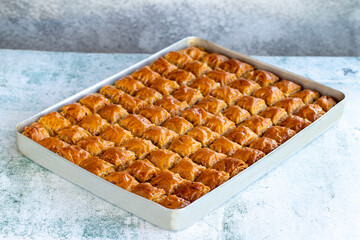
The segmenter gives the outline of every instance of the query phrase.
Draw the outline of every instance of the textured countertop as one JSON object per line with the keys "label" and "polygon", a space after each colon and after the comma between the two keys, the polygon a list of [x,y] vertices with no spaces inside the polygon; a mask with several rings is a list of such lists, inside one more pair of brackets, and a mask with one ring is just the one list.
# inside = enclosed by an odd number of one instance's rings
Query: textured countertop
{"label": "textured countertop", "polygon": [[4,50],[0,51],[0,239],[80,239],[85,238],[112,239],[334,239],[355,239],[360,237],[360,195],[359,191],[360,173],[360,58],[330,57],[256,57],[259,59],[302,75],[344,92],[347,98],[344,114],[341,120],[314,141],[293,155],[287,160],[223,205],[189,228],[178,232],[170,232],[159,228],[101,199],[32,162],[17,150],[15,136],[15,125],[21,121],[56,103],[133,64],[147,56],[142,54],[91,54]]}

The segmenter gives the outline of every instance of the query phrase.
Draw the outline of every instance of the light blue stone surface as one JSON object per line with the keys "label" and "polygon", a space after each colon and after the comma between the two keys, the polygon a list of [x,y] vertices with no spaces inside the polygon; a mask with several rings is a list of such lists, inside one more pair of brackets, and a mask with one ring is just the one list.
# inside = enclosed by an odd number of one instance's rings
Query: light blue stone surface
{"label": "light blue stone surface", "polygon": [[133,64],[147,56],[140,54],[90,54],[0,50],[0,239],[84,239],[88,238],[109,239],[358,239],[360,235],[360,195],[359,191],[360,173],[360,58],[330,57],[256,57],[259,59],[302,75],[344,92],[348,98],[343,118],[326,132],[279,166],[220,207],[189,228],[178,232],[170,232],[159,228],[103,200],[46,170],[25,157],[17,150],[15,136],[15,125],[21,121],[91,85]]}

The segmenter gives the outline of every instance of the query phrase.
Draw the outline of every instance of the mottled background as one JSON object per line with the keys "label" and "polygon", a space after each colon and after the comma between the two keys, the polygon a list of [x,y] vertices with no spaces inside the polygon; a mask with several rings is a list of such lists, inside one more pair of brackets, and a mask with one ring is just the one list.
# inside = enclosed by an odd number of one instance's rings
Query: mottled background
{"label": "mottled background", "polygon": [[165,1],[129,0],[125,1],[105,0],[70,1],[66,0],[0,0],[0,48],[66,51],[101,52],[151,53],[161,49],[168,45],[189,35],[195,35],[221,44],[232,49],[251,55],[285,55],[360,56],[360,1],[356,0],[329,1],[323,0],[298,0],[288,1],[276,0],[272,1],[260,0],[249,1],[241,0],[229,0],[225,1],[209,0],[185,0],[181,1],[171,0]]}

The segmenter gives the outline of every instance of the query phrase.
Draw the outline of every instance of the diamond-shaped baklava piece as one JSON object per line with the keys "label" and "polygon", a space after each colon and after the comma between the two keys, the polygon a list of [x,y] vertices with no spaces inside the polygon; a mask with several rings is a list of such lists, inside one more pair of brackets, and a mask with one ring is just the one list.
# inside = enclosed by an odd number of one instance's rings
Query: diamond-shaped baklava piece
{"label": "diamond-shaped baklava piece", "polygon": [[193,105],[203,97],[201,93],[198,89],[190,88],[192,87],[182,86],[171,95],[180,101],[186,101],[189,106],[191,106]]}
{"label": "diamond-shaped baklava piece", "polygon": [[162,189],[164,189],[166,194],[169,195],[173,193],[180,185],[186,181],[185,179],[181,178],[179,174],[174,173],[168,170],[163,170],[158,172],[158,173],[155,177],[151,179],[150,184],[155,187]]}
{"label": "diamond-shaped baklava piece", "polygon": [[110,103],[110,100],[106,98],[106,97],[99,93],[92,93],[82,98],[79,102],[88,108],[93,112],[97,112],[101,109],[107,104]]}
{"label": "diamond-shaped baklava piece", "polygon": [[317,92],[309,89],[304,89],[304,90],[297,92],[291,95],[291,97],[296,98],[300,98],[306,104],[310,104],[316,101],[320,96],[321,95]]}
{"label": "diamond-shaped baklava piece", "polygon": [[38,141],[39,144],[51,151],[56,153],[59,152],[60,149],[64,147],[68,146],[70,145],[63,141],[58,138],[54,137],[46,137],[48,138],[44,138]]}
{"label": "diamond-shaped baklava piece", "polygon": [[140,183],[138,184],[131,189],[132,193],[134,193],[140,196],[156,202],[158,202],[162,200],[165,196],[165,192],[163,189],[159,189],[155,187],[154,187],[149,183]]}
{"label": "diamond-shaped baklava piece", "polygon": [[270,118],[274,125],[276,125],[282,121],[286,118],[288,114],[287,113],[285,110],[285,109],[277,107],[268,107],[263,111],[259,114],[259,115],[265,118]]}
{"label": "diamond-shaped baklava piece", "polygon": [[106,180],[128,191],[131,191],[139,182],[132,176],[126,171],[122,171],[118,172],[115,172],[103,178]]}
{"label": "diamond-shaped baklava piece", "polygon": [[204,126],[209,128],[213,131],[221,135],[222,135],[230,131],[234,128],[235,128],[235,124],[227,118],[221,113],[219,113],[208,119]]}
{"label": "diamond-shaped baklava piece", "polygon": [[208,128],[203,126],[198,126],[189,131],[187,134],[188,135],[195,139],[195,140],[199,142],[204,146],[206,146],[210,144],[215,140],[221,136],[217,133],[212,131]]}
{"label": "diamond-shaped baklava piece", "polygon": [[202,143],[198,142],[191,137],[186,135],[182,135],[178,137],[177,137],[172,143],[169,148],[169,150],[171,150],[177,153],[181,156],[183,157],[191,155],[193,153],[200,148],[201,148],[201,144]]}
{"label": "diamond-shaped baklava piece", "polygon": [[223,63],[219,66],[220,68],[227,72],[233,73],[237,76],[235,77],[240,77],[248,73],[249,72],[254,70],[254,67],[249,64],[245,63],[235,59],[231,59]]}
{"label": "diamond-shaped baklava piece", "polygon": [[303,88],[300,85],[288,80],[282,80],[280,81],[275,83],[274,86],[278,87],[284,94],[287,98],[288,97],[292,94],[301,90]]}
{"label": "diamond-shaped baklava piece", "polygon": [[100,89],[100,93],[106,97],[111,100],[111,102],[116,104],[120,102],[120,99],[124,93],[124,92],[118,89],[114,86],[110,85],[106,85]]}
{"label": "diamond-shaped baklava piece", "polygon": [[243,78],[240,77],[240,78],[234,81],[227,86],[234,88],[238,90],[244,95],[251,95],[257,90],[261,88],[259,84],[251,80],[250,80]]}
{"label": "diamond-shaped baklava piece", "polygon": [[272,151],[278,147],[280,145],[274,140],[266,137],[263,137],[256,139],[250,143],[249,147],[252,148],[257,149],[265,153],[266,154],[270,153]]}
{"label": "diamond-shaped baklava piece", "polygon": [[133,162],[126,170],[128,172],[133,176],[140,182],[145,182],[150,180],[157,175],[157,174],[160,170],[153,165],[152,163],[147,160],[137,160]]}
{"label": "diamond-shaped baklava piece", "polygon": [[127,93],[131,95],[133,95],[140,89],[144,88],[146,86],[140,81],[135,79],[131,76],[125,76],[117,81],[115,84],[116,87]]}
{"label": "diamond-shaped baklava piece", "polygon": [[171,114],[172,116],[180,114],[181,111],[185,110],[188,106],[188,104],[184,101],[182,102],[177,100],[177,99],[170,95],[166,96],[163,97],[163,98],[158,101],[157,101],[156,105],[157,105],[163,108]]}
{"label": "diamond-shaped baklava piece", "polygon": [[147,106],[148,104],[148,102],[144,101],[137,97],[134,97],[128,94],[124,93],[119,102],[123,108],[124,107],[129,113],[138,113],[140,109],[141,109]]}
{"label": "diamond-shaped baklava piece", "polygon": [[212,90],[211,95],[226,102],[228,106],[232,106],[233,105],[243,96],[241,92],[239,90],[226,86]]}
{"label": "diamond-shaped baklava piece", "polygon": [[124,129],[117,124],[115,124],[107,127],[99,136],[104,139],[115,143],[115,146],[119,146],[121,145],[127,140],[133,137],[132,133],[129,131]]}
{"label": "diamond-shaped baklava piece", "polygon": [[272,105],[278,101],[284,98],[285,98],[282,91],[278,88],[274,86],[267,86],[269,87],[264,87],[254,92],[253,96],[255,97],[264,99],[267,105],[271,106]]}
{"label": "diamond-shaped baklava piece", "polygon": [[202,165],[209,168],[211,167],[217,162],[221,159],[225,158],[226,156],[225,154],[219,153],[209,148],[202,148],[198,150],[193,154],[190,157],[194,162]]}
{"label": "diamond-shaped baklava piece", "polygon": [[76,125],[72,125],[72,126],[63,129],[59,131],[57,137],[66,142],[70,144],[74,144],[78,141],[82,139],[91,135],[89,132],[82,128]]}
{"label": "diamond-shaped baklava piece", "polygon": [[242,108],[246,109],[248,111],[253,115],[257,115],[267,107],[265,102],[263,99],[254,97],[252,96],[243,96],[238,100],[237,105]]}
{"label": "diamond-shaped baklava piece", "polygon": [[114,165],[117,171],[122,170],[126,168],[131,165],[136,158],[135,153],[124,148],[120,147],[111,147],[106,150],[105,151],[101,156],[102,159]]}
{"label": "diamond-shaped baklava piece", "polygon": [[153,124],[158,125],[160,125],[172,116],[166,111],[166,110],[161,107],[152,105],[150,105],[139,111],[139,114],[145,117],[150,120]]}
{"label": "diamond-shaped baklava piece", "polygon": [[304,107],[304,105],[303,101],[299,98],[295,98],[289,97],[290,98],[285,98],[281,100],[274,104],[274,107],[278,107],[283,108],[288,112],[286,113],[292,114],[296,113],[303,105]]}
{"label": "diamond-shaped baklava piece", "polygon": [[244,170],[248,167],[248,164],[242,160],[235,158],[231,157],[227,157],[227,158],[222,159],[215,164],[212,168],[218,171],[222,171],[228,173],[231,178],[233,177]]}
{"label": "diamond-shaped baklava piece", "polygon": [[222,153],[229,156],[233,154],[236,150],[241,148],[241,145],[237,144],[238,143],[233,142],[228,139],[224,137],[220,137],[220,138],[214,141],[212,145],[210,145],[210,148],[217,152]]}
{"label": "diamond-shaped baklava piece", "polygon": [[73,103],[69,104],[60,108],[61,112],[62,115],[69,120],[72,124],[76,124],[77,122],[81,120],[86,116],[92,114],[90,110],[86,107],[82,105],[79,103]]}
{"label": "diamond-shaped baklava piece", "polygon": [[158,148],[154,145],[153,145],[151,141],[136,137],[133,138],[128,140],[121,146],[135,153],[136,157],[140,159],[144,159],[149,153]]}
{"label": "diamond-shaped baklava piece", "polygon": [[181,116],[185,118],[187,120],[191,122],[194,126],[198,126],[204,124],[207,120],[213,116],[213,115],[207,112],[201,107],[193,106],[195,107],[193,107],[182,112]]}
{"label": "diamond-shaped baklava piece", "polygon": [[151,82],[152,83],[148,86],[154,89],[163,95],[168,95],[172,93],[174,91],[179,88],[179,86],[176,81],[169,80],[161,77],[162,78],[158,78]]}
{"label": "diamond-shaped baklava piece", "polygon": [[157,72],[163,76],[166,77],[172,72],[178,68],[166,60],[164,58],[160,57],[150,65],[150,67],[152,70]]}
{"label": "diamond-shaped baklava piece", "polygon": [[249,128],[245,126],[240,126],[228,133],[227,138],[234,142],[235,142],[243,146],[250,144],[250,142],[259,137]]}
{"label": "diamond-shaped baklava piece", "polygon": [[162,126],[163,126],[175,132],[180,135],[182,135],[189,131],[189,130],[193,128],[193,125],[188,121],[181,117],[175,116],[166,121]]}
{"label": "diamond-shaped baklava piece", "polygon": [[210,187],[211,189],[212,190],[219,186],[228,180],[230,176],[229,175],[227,172],[222,171],[218,171],[214,169],[205,169],[200,175],[197,179],[196,181],[199,182],[203,183],[205,185]]}
{"label": "diamond-shaped baklava piece", "polygon": [[309,104],[304,106],[298,111],[298,112],[296,115],[306,119],[312,122],[316,120],[326,113],[324,111],[319,105],[315,104]]}
{"label": "diamond-shaped baklava piece", "polygon": [[110,124],[98,114],[93,114],[83,118],[78,124],[79,126],[83,128],[89,132],[93,135],[98,135],[107,128]]}
{"label": "diamond-shaped baklava piece", "polygon": [[51,136],[55,136],[60,130],[70,126],[71,124],[71,122],[58,112],[51,112],[41,117],[38,122],[43,125],[48,132]]}
{"label": "diamond-shaped baklava piece", "polygon": [[156,79],[161,77],[162,76],[158,73],[152,70],[151,70],[149,66],[146,66],[134,72],[131,76],[135,79],[140,81],[146,86],[150,85],[150,83]]}
{"label": "diamond-shaped baklava piece", "polygon": [[266,137],[273,139],[279,143],[280,144],[282,144],[295,135],[296,133],[295,131],[285,127],[278,126],[275,126],[271,127],[265,132],[263,136]]}
{"label": "diamond-shaped baklava piece", "polygon": [[199,182],[194,182],[188,181],[180,186],[174,193],[174,195],[176,195],[191,202],[195,201],[196,200],[204,195],[210,191],[210,187],[207,186]]}
{"label": "diamond-shaped baklava piece", "polygon": [[325,112],[329,111],[332,107],[336,105],[336,101],[331,97],[327,96],[323,96],[321,97],[314,103],[320,106]]}
{"label": "diamond-shaped baklava piece", "polygon": [[238,106],[232,106],[228,108],[222,114],[237,125],[249,118],[251,115],[248,111]]}
{"label": "diamond-shaped baklava piece", "polygon": [[33,140],[37,142],[42,139],[50,136],[46,129],[41,123],[35,122],[30,125],[31,126],[26,126],[23,133],[22,134]]}
{"label": "diamond-shaped baklava piece", "polygon": [[278,125],[289,128],[298,132],[300,131],[312,123],[308,120],[295,115],[289,115]]}
{"label": "diamond-shaped baklava piece", "polygon": [[119,122],[119,125],[127,130],[131,131],[135,136],[139,136],[140,137],[145,130],[152,125],[150,121],[146,118],[140,115],[132,114],[131,114]]}
{"label": "diamond-shaped baklava piece", "polygon": [[102,177],[106,176],[111,173],[115,171],[114,166],[111,164],[97,157],[91,157],[87,159],[86,159],[79,164],[79,166],[92,173],[98,176]]}
{"label": "diamond-shaped baklava piece", "polygon": [[93,156],[88,152],[78,146],[74,145],[69,145],[59,149],[57,153],[58,154],[69,161],[75,163],[73,164],[79,165],[82,161],[91,157]]}
{"label": "diamond-shaped baklava piece", "polygon": [[190,72],[180,69],[178,69],[170,73],[167,77],[169,79],[177,82],[179,86],[182,86],[190,84],[192,81],[196,79],[195,75]]}
{"label": "diamond-shaped baklava piece", "polygon": [[170,52],[164,56],[165,59],[171,63],[179,67],[179,68],[183,68],[186,64],[192,62],[193,60],[192,58],[183,52],[172,52],[172,51]]}
{"label": "diamond-shaped baklava piece", "polygon": [[165,198],[161,203],[161,205],[167,208],[172,209],[178,209],[183,208],[190,204],[190,201],[184,199],[176,196],[177,195],[170,195],[166,197]]}
{"label": "diamond-shaped baklava piece", "polygon": [[194,74],[197,78],[208,72],[210,72],[212,69],[206,64],[199,61],[195,61],[188,63],[184,66],[184,70],[188,71]]}
{"label": "diamond-shaped baklava piece", "polygon": [[151,152],[148,158],[148,160],[154,164],[154,165],[162,170],[171,168],[179,161],[180,157],[178,154],[166,149],[156,149]]}
{"label": "diamond-shaped baklava piece", "polygon": [[211,96],[206,96],[197,103],[196,106],[201,107],[206,111],[211,113],[213,114],[218,113],[224,110],[227,106],[227,105],[225,102],[225,101],[215,98]]}
{"label": "diamond-shaped baklava piece", "polygon": [[157,126],[153,125],[155,126],[151,126],[144,131],[142,135],[143,138],[150,140],[156,145],[160,148],[165,148],[171,143],[174,138],[178,136],[178,134],[174,132],[173,131],[161,126]]}
{"label": "diamond-shaped baklava piece", "polygon": [[256,82],[262,87],[266,87],[273,84],[279,80],[279,77],[272,73],[268,71],[262,70],[255,70],[248,73],[247,78]]}
{"label": "diamond-shaped baklava piece", "polygon": [[210,94],[211,92],[212,91],[217,88],[220,87],[220,84],[209,78],[205,76],[203,76],[194,80],[189,86],[196,89],[200,90],[200,91],[204,97]]}
{"label": "diamond-shaped baklava piece", "polygon": [[247,163],[248,165],[249,166],[253,164],[265,156],[265,153],[257,149],[255,149],[247,147],[243,147],[235,152],[231,157],[236,158],[243,161]]}
{"label": "diamond-shaped baklava piece", "polygon": [[136,97],[151,104],[153,104],[157,101],[162,98],[162,95],[154,89],[147,87],[145,87],[140,89],[136,92],[135,97]]}
{"label": "diamond-shaped baklava piece", "polygon": [[261,136],[268,128],[272,126],[272,122],[270,119],[261,117],[262,116],[255,115],[244,121],[241,125],[249,128],[258,135]]}
{"label": "diamond-shaped baklava piece", "polygon": [[202,59],[202,62],[206,63],[209,66],[214,69],[218,67],[223,63],[229,60],[229,58],[223,55],[216,53],[212,53],[207,55]]}
{"label": "diamond-shaped baklava piece", "polygon": [[190,46],[190,47],[187,48],[183,50],[180,50],[190,56],[192,58],[196,60],[200,60],[202,59],[208,54],[203,48]]}
{"label": "diamond-shaped baklava piece", "polygon": [[109,122],[113,124],[124,118],[129,114],[124,108],[119,105],[110,103],[111,104],[107,104],[102,110],[101,109],[98,113],[101,117],[105,119]]}
{"label": "diamond-shaped baklava piece", "polygon": [[175,167],[171,169],[172,172],[177,173],[183,178],[189,180],[189,181],[193,181],[200,175],[202,171],[206,169],[205,167],[197,164],[187,157],[183,158],[182,158]]}
{"label": "diamond-shaped baklava piece", "polygon": [[88,137],[83,139],[77,142],[77,145],[84,149],[93,155],[99,155],[107,149],[114,146],[114,143],[103,139],[99,137],[95,136],[90,136]]}
{"label": "diamond-shaped baklava piece", "polygon": [[207,77],[214,80],[214,81],[218,82],[221,86],[225,86],[237,79],[236,78],[235,74],[226,72],[224,70],[220,69],[216,69],[207,73],[206,74]]}

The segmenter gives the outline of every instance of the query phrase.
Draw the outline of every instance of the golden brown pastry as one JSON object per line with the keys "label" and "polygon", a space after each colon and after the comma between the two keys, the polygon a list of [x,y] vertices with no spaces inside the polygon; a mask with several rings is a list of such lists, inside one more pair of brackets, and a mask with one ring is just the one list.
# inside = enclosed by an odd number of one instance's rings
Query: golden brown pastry
{"label": "golden brown pastry", "polygon": [[155,187],[162,189],[164,189],[165,193],[168,195],[172,194],[181,184],[185,182],[185,179],[182,179],[179,174],[174,173],[168,170],[163,170],[158,172],[158,173],[155,177],[151,179],[150,184]]}
{"label": "golden brown pastry", "polygon": [[196,89],[200,90],[200,91],[204,97],[210,94],[211,92],[212,91],[217,88],[220,87],[220,84],[211,79],[206,76],[202,76],[194,80],[189,86]]}
{"label": "golden brown pastry", "polygon": [[172,94],[173,97],[182,102],[182,101],[186,101],[189,106],[191,106],[195,104],[197,102],[203,97],[201,93],[198,89],[190,88],[192,87],[182,86]]}
{"label": "golden brown pastry", "polygon": [[244,95],[251,95],[257,90],[261,88],[259,84],[254,81],[250,80],[240,77],[240,78],[234,81],[227,86],[234,88],[238,90]]}
{"label": "golden brown pastry", "polygon": [[222,114],[237,125],[249,118],[251,115],[248,111],[238,106],[232,106],[228,108]]}
{"label": "golden brown pastry", "polygon": [[274,104],[274,107],[278,107],[283,108],[290,114],[294,114],[304,105],[303,101],[299,98],[295,98],[289,97],[290,98],[285,98],[281,100]]}
{"label": "golden brown pastry", "polygon": [[278,124],[286,118],[288,114],[287,113],[285,110],[285,109],[277,107],[268,107],[263,111],[259,114],[259,115],[265,118],[270,118],[274,125],[276,125]]}
{"label": "golden brown pastry", "polygon": [[120,100],[120,102],[121,106],[125,108],[129,113],[137,113],[142,109],[148,105],[148,102],[144,101],[137,97],[134,97],[128,94],[124,93]]}
{"label": "golden brown pastry", "polygon": [[46,137],[48,138],[44,138],[38,141],[38,143],[49,150],[53,152],[58,153],[60,149],[70,145],[63,141],[58,138],[54,137]]}
{"label": "golden brown pastry", "polygon": [[145,87],[145,86],[142,82],[135,79],[131,76],[130,75],[122,78],[115,83],[116,88],[120,89],[125,92],[131,95],[133,95],[139,90]]}
{"label": "golden brown pastry", "polygon": [[37,142],[42,139],[50,136],[46,129],[45,128],[41,123],[35,122],[30,125],[31,126],[26,126],[22,134],[33,140]]}
{"label": "golden brown pastry", "polygon": [[111,147],[106,150],[105,151],[101,156],[102,159],[114,165],[116,170],[117,171],[122,170],[126,168],[131,165],[136,158],[135,153],[124,148],[120,147]]}
{"label": "golden brown pastry", "polygon": [[149,153],[158,148],[154,145],[153,145],[151,141],[136,137],[133,138],[128,140],[121,146],[135,153],[136,157],[140,159],[144,159]]}
{"label": "golden brown pastry", "polygon": [[124,129],[117,124],[113,124],[113,125],[108,126],[99,136],[104,139],[108,141],[114,142],[117,147],[121,145],[127,140],[133,137],[132,133],[129,131]]}
{"label": "golden brown pastry", "polygon": [[140,137],[146,129],[152,125],[150,121],[146,118],[140,115],[132,114],[131,114],[119,122],[119,125],[127,130],[131,131],[131,133],[135,135]]}
{"label": "golden brown pastry", "polygon": [[189,121],[195,126],[203,125],[207,120],[213,116],[213,115],[205,111],[202,107],[195,106],[182,112],[181,116],[185,118],[185,119]]}
{"label": "golden brown pastry", "polygon": [[169,148],[169,150],[173,151],[179,154],[180,156],[185,157],[190,155],[200,148],[201,148],[201,143],[200,143],[196,141],[191,137],[186,135],[182,135],[178,137],[172,142],[172,143]]}
{"label": "golden brown pastry", "polygon": [[204,195],[210,191],[210,187],[207,186],[199,182],[192,182],[188,181],[179,187],[174,193],[174,195],[176,195],[191,202],[195,201],[196,200]]}
{"label": "golden brown pastry", "polygon": [[71,122],[58,112],[51,112],[41,117],[38,121],[41,125],[42,124],[50,135],[51,136],[55,136],[60,130],[70,126],[71,124]]}
{"label": "golden brown pastry", "polygon": [[208,72],[210,72],[212,69],[206,64],[199,61],[195,61],[188,63],[184,66],[184,70],[188,71],[194,74],[197,78]]}
{"label": "golden brown pastry", "polygon": [[106,180],[128,191],[131,191],[139,182],[126,171],[122,171],[118,172],[115,172],[103,178]]}
{"label": "golden brown pastry", "polygon": [[196,106],[201,107],[206,111],[211,113],[214,114],[218,113],[224,110],[227,106],[227,105],[225,102],[225,101],[215,98],[211,96],[206,96],[197,103]]}
{"label": "golden brown pastry", "polygon": [[249,128],[245,126],[240,126],[228,133],[226,137],[230,140],[239,144],[243,146],[246,146],[250,144],[250,142],[259,137]]}
{"label": "golden brown pastry", "polygon": [[217,53],[213,53],[206,55],[202,60],[202,62],[207,64],[209,66],[214,69],[218,67],[223,63],[228,61],[230,59],[225,56]]}
{"label": "golden brown pastry", "polygon": [[204,146],[206,146],[210,144],[215,140],[221,136],[217,133],[212,131],[208,128],[203,126],[198,126],[189,131],[187,134],[188,135],[193,138]]}
{"label": "golden brown pastry", "polygon": [[296,98],[300,98],[306,104],[310,104],[316,101],[320,96],[321,95],[317,92],[309,89],[304,89],[304,90],[297,92],[291,95],[291,97]]}
{"label": "golden brown pastry", "polygon": [[172,118],[171,118],[165,122],[162,126],[163,126],[177,133],[177,134],[182,135],[189,131],[189,130],[193,128],[193,125],[188,121],[181,117],[176,116]]}
{"label": "golden brown pastry", "polygon": [[157,174],[160,170],[147,160],[137,160],[133,162],[126,170],[128,172],[133,176],[140,182],[145,182],[150,180],[157,175]]}
{"label": "golden brown pastry", "polygon": [[211,190],[212,190],[219,186],[228,180],[230,176],[229,175],[227,172],[222,171],[218,171],[214,169],[205,169],[200,175],[197,179],[196,181],[199,182],[203,183],[204,185],[209,186]]}
{"label": "golden brown pastry", "polygon": [[170,52],[164,56],[165,59],[171,63],[179,67],[179,68],[183,68],[186,64],[192,62],[193,60],[192,58],[183,52],[179,52],[181,51],[177,52]]}
{"label": "golden brown pastry", "polygon": [[76,125],[72,125],[72,126],[63,129],[59,131],[57,137],[66,142],[70,144],[76,144],[76,142],[91,135],[89,132],[82,128]]}
{"label": "golden brown pastry", "polygon": [[66,118],[73,124],[75,124],[83,118],[88,115],[92,114],[90,110],[86,107],[82,105],[79,103],[72,103],[70,104],[69,104],[60,108],[61,112],[62,115]]}
{"label": "golden brown pastry", "polygon": [[227,118],[221,113],[219,113],[208,119],[204,126],[209,128],[213,131],[221,135],[222,135],[230,131],[235,128],[235,124]]}
{"label": "golden brown pastry", "polygon": [[252,165],[253,164],[265,156],[265,155],[266,154],[259,150],[247,147],[243,147],[243,148],[237,150],[231,157],[236,158],[243,161],[248,164],[248,166]]}
{"label": "golden brown pastry", "polygon": [[205,167],[197,164],[187,157],[183,158],[182,158],[175,167],[171,169],[172,172],[177,173],[183,178],[189,180],[189,181],[193,181],[200,175],[202,171],[206,169]]}
{"label": "golden brown pastry", "polygon": [[203,48],[190,46],[190,47],[187,48],[183,50],[180,50],[185,53],[195,60],[200,60],[202,59],[208,54]]}
{"label": "golden brown pastry", "polygon": [[153,124],[157,125],[161,125],[164,122],[171,117],[171,113],[170,115],[166,110],[161,107],[152,105],[149,105],[143,109],[139,111],[139,114],[145,117],[150,120]]}
{"label": "golden brown pastry", "polygon": [[112,103],[118,104],[120,101],[120,99],[124,93],[124,92],[118,89],[114,86],[110,85],[106,85],[100,89],[100,93],[106,97],[111,100]]}
{"label": "golden brown pastry", "polygon": [[268,71],[262,70],[255,70],[248,73],[247,78],[256,82],[262,87],[266,87],[270,85],[272,85],[279,80],[279,77],[272,73]]}
{"label": "golden brown pastry", "polygon": [[110,103],[110,100],[108,99],[103,95],[99,93],[92,93],[82,98],[79,102],[88,108],[93,112],[97,112],[103,108],[106,104]]}
{"label": "golden brown pastry", "polygon": [[173,131],[161,126],[157,126],[153,125],[155,126],[151,126],[144,131],[142,135],[143,138],[150,140],[157,146],[160,148],[166,148],[171,143],[174,138],[178,136],[178,134],[174,132]]}
{"label": "golden brown pastry", "polygon": [[225,86],[232,82],[236,80],[236,78],[235,74],[226,72],[224,70],[220,69],[216,69],[207,73],[206,74],[207,77],[214,80],[214,81],[218,82],[221,86]]}
{"label": "golden brown pastry", "polygon": [[79,164],[79,166],[92,173],[100,177],[104,177],[115,171],[114,166],[111,164],[97,157],[91,157],[87,159],[86,159]]}
{"label": "golden brown pastry", "polygon": [[151,104],[153,104],[157,101],[162,98],[162,95],[154,89],[147,87],[145,87],[140,89],[136,92],[135,97],[136,97],[147,102]]}
{"label": "golden brown pastry", "polygon": [[241,92],[239,90],[226,86],[212,90],[211,95],[226,102],[228,106],[232,106],[243,96]]}
{"label": "golden brown pastry", "polygon": [[167,77],[169,79],[177,82],[179,86],[182,86],[190,84],[192,81],[196,79],[195,75],[190,72],[181,69],[177,69],[170,73]]}
{"label": "golden brown pastry", "polygon": [[177,67],[166,60],[164,58],[160,57],[150,65],[150,67],[153,71],[157,72],[163,76],[166,77],[172,72],[177,69]]}
{"label": "golden brown pastry", "polygon": [[154,187],[149,183],[140,183],[133,187],[132,192],[140,196],[156,202],[158,202],[162,200],[165,196],[165,192],[163,189],[159,189],[155,187]]}
{"label": "golden brown pastry", "polygon": [[180,158],[180,157],[178,154],[166,149],[157,149],[150,152],[148,159],[151,163],[152,163],[157,167],[162,170],[168,169],[172,168],[175,164],[177,164]]}
{"label": "golden brown pastry", "polygon": [[78,124],[79,126],[83,128],[89,132],[93,135],[98,135],[107,128],[110,124],[98,114],[93,114],[83,118]]}
{"label": "golden brown pastry", "polygon": [[249,64],[245,63],[235,59],[231,59],[227,61],[222,63],[219,67],[225,71],[227,72],[234,73],[238,78],[245,75],[251,71],[255,70],[254,69],[254,67]]}
{"label": "golden brown pastry", "polygon": [[158,78],[154,80],[153,80],[149,86],[150,87],[154,89],[163,95],[167,95],[171,94],[174,91],[179,88],[179,86],[176,81],[169,80],[165,78]]}
{"label": "golden brown pastry", "polygon": [[261,136],[268,128],[272,126],[272,122],[270,119],[261,117],[261,116],[256,115],[254,116],[253,116],[244,121],[241,125],[249,128],[259,136]]}
{"label": "golden brown pastry", "polygon": [[291,115],[291,114],[289,115],[278,125],[289,128],[298,132],[305,128],[312,123],[308,120],[295,115]]}
{"label": "golden brown pastry", "polygon": [[107,149],[114,146],[114,143],[109,141],[107,141],[99,137],[95,136],[90,136],[88,137],[83,139],[77,142],[77,145],[84,149],[90,153],[95,156],[99,155]]}
{"label": "golden brown pastry", "polygon": [[92,155],[83,149],[78,146],[74,145],[69,145],[58,149],[57,155],[58,154],[62,157],[75,164],[78,165],[84,160],[89,158],[93,156]]}
{"label": "golden brown pastry", "polygon": [[177,100],[177,99],[170,95],[166,96],[163,97],[163,98],[158,101],[157,101],[156,105],[161,107],[163,108],[171,114],[172,116],[180,114],[181,111],[185,110],[188,106],[188,104],[184,101],[182,102]]}
{"label": "golden brown pastry", "polygon": [[178,209],[183,208],[190,204],[190,201],[188,201],[182,198],[178,197],[175,195],[169,195],[161,202],[161,206],[162,205],[167,208],[172,209]]}
{"label": "golden brown pastry", "polygon": [[244,161],[236,158],[231,157],[227,157],[227,158],[222,159],[215,164],[212,168],[220,172],[224,172],[228,173],[231,178],[233,177],[247,168],[249,166]]}
{"label": "golden brown pastry", "polygon": [[274,150],[275,149],[279,146],[277,142],[274,140],[266,137],[262,137],[257,139],[256,139],[250,143],[249,147],[252,148],[257,149],[267,154]]}
{"label": "golden brown pastry", "polygon": [[134,72],[131,76],[135,79],[141,81],[145,86],[149,86],[151,82],[158,78],[162,77],[161,76],[160,74],[152,70],[151,70],[149,66],[146,66]]}
{"label": "golden brown pastry", "polygon": [[221,159],[225,158],[226,156],[225,154],[219,153],[209,148],[202,148],[198,150],[193,154],[190,157],[194,162],[202,165],[208,168],[212,167],[213,165]]}
{"label": "golden brown pastry", "polygon": [[278,126],[275,126],[271,127],[265,132],[263,136],[266,137],[273,139],[279,143],[280,144],[282,144],[295,135],[296,133],[295,131],[285,127]]}
{"label": "golden brown pastry", "polygon": [[109,123],[113,124],[124,118],[129,114],[124,108],[119,105],[110,103],[110,104],[105,105],[105,107],[97,113],[103,118],[106,119]]}
{"label": "golden brown pastry", "polygon": [[282,91],[278,88],[274,86],[267,86],[269,87],[264,87],[254,92],[253,96],[255,97],[264,99],[267,105],[270,106],[282,99],[285,98]]}
{"label": "golden brown pastry", "polygon": [[263,99],[250,96],[243,96],[238,100],[237,105],[242,108],[247,110],[248,111],[253,115],[256,115],[263,111],[266,107],[267,107],[265,102]]}
{"label": "golden brown pastry", "polygon": [[296,115],[306,119],[312,122],[316,120],[326,113],[324,111],[319,105],[315,104],[307,104],[300,109]]}
{"label": "golden brown pastry", "polygon": [[336,102],[332,97],[328,96],[323,96],[321,97],[314,103],[320,106],[325,112],[329,111],[332,107],[336,105]]}
{"label": "golden brown pastry", "polygon": [[212,145],[210,145],[210,148],[217,152],[222,153],[229,156],[233,154],[236,150],[241,148],[241,145],[237,144],[238,143],[233,142],[228,139],[224,137],[220,137],[220,138],[214,141]]}
{"label": "golden brown pastry", "polygon": [[285,97],[289,97],[292,94],[301,90],[303,88],[300,85],[288,80],[282,80],[276,83],[273,85],[277,87],[284,93]]}

